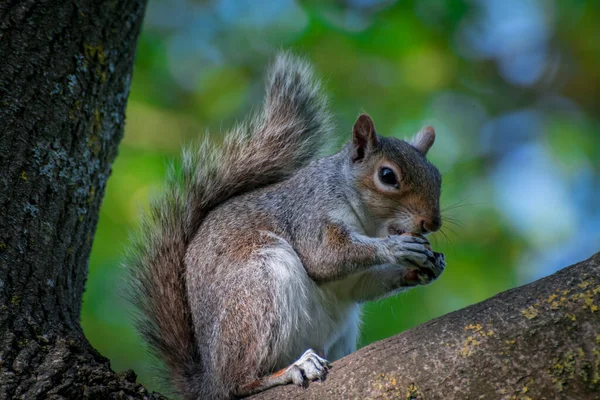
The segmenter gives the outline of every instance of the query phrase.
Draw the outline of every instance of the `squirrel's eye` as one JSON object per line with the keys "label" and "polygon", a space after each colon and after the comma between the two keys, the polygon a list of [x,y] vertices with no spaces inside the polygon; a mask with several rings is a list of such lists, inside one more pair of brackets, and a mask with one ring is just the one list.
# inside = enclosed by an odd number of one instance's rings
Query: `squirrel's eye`
{"label": "squirrel's eye", "polygon": [[397,186],[398,184],[397,178],[396,175],[392,169],[386,167],[382,167],[379,171],[379,178],[381,182],[387,185],[393,186]]}

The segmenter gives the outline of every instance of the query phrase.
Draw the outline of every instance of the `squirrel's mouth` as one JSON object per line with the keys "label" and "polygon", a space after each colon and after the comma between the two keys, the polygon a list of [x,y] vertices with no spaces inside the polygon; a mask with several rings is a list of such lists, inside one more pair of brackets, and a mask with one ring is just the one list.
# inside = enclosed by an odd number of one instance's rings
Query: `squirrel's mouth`
{"label": "squirrel's mouth", "polygon": [[401,227],[400,225],[391,223],[393,224],[389,225],[387,230],[389,235],[401,235],[407,233],[413,233],[418,234],[423,236],[427,236],[430,232],[421,233],[421,232],[410,231]]}
{"label": "squirrel's mouth", "polygon": [[389,234],[396,235],[400,235],[406,233],[407,231],[399,226],[395,224],[392,224],[388,226],[388,230]]}

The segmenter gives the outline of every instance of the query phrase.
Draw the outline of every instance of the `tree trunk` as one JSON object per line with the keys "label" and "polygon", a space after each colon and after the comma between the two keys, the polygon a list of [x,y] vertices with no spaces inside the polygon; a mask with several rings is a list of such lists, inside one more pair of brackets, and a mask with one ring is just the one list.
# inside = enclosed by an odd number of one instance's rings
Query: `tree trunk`
{"label": "tree trunk", "polygon": [[438,399],[449,400],[490,399],[548,400],[569,399],[600,399],[600,252],[586,261],[564,269],[553,275],[522,287],[505,292],[483,302],[443,316],[391,338],[374,343],[336,362],[325,383],[314,383],[306,390],[292,386],[279,387],[253,397],[257,400],[284,399]]}
{"label": "tree trunk", "polygon": [[92,348],[83,335],[79,321],[90,250],[106,182],[123,132],[124,114],[130,83],[136,40],[140,30],[145,4],[145,0],[56,0],[52,1],[8,0],[0,3],[0,398],[159,398],[135,383],[135,373],[115,374],[110,368],[109,362]]}

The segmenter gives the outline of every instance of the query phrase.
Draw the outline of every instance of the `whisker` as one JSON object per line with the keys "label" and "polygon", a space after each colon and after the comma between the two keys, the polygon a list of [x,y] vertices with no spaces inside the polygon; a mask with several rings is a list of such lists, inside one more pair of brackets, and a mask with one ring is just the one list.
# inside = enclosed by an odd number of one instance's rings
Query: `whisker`
{"label": "whisker", "polygon": [[431,236],[431,238],[433,242],[433,248],[437,248],[438,246],[438,242],[437,237],[438,236],[435,235]]}
{"label": "whisker", "polygon": [[455,219],[449,217],[443,216],[442,219],[443,223],[448,223],[457,227],[462,228],[464,229],[465,227],[464,223],[461,222]]}
{"label": "whisker", "polygon": [[455,222],[459,222],[459,219],[455,217],[446,215],[443,215],[442,218],[444,221]]}
{"label": "whisker", "polygon": [[445,207],[440,210],[442,212],[453,210],[455,209],[467,207],[480,205],[484,205],[487,203],[483,202],[478,202],[474,203],[465,203],[467,204],[456,203],[452,205],[448,206]]}
{"label": "whisker", "polygon": [[446,225],[445,229],[449,230],[451,233],[458,237],[459,235],[452,229],[447,226]]}
{"label": "whisker", "polygon": [[458,205],[463,203],[468,199],[465,197],[450,206]]}
{"label": "whisker", "polygon": [[487,203],[469,203],[467,204],[463,204],[451,206],[446,207],[440,210],[441,212],[445,212],[461,208],[480,205],[484,205]]}
{"label": "whisker", "polygon": [[453,243],[448,236],[444,231],[443,229],[440,229],[438,232],[444,236],[446,240],[450,245],[452,248],[453,253],[456,254],[456,249]]}

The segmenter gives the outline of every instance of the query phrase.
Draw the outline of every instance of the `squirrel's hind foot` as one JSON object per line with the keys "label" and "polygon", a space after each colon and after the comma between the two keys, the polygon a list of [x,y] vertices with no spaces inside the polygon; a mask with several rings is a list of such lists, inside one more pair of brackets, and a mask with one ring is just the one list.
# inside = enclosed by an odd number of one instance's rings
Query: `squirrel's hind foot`
{"label": "squirrel's hind foot", "polygon": [[321,357],[312,349],[308,349],[298,360],[285,370],[285,373],[290,375],[291,382],[299,386],[308,387],[309,382],[316,380],[324,381],[331,366],[327,360]]}
{"label": "squirrel's hind foot", "polygon": [[321,357],[312,348],[304,352],[300,358],[291,365],[281,370],[261,378],[243,387],[237,391],[236,396],[243,397],[263,391],[273,387],[293,383],[306,389],[310,382],[316,380],[324,381],[331,366],[327,360]]}

